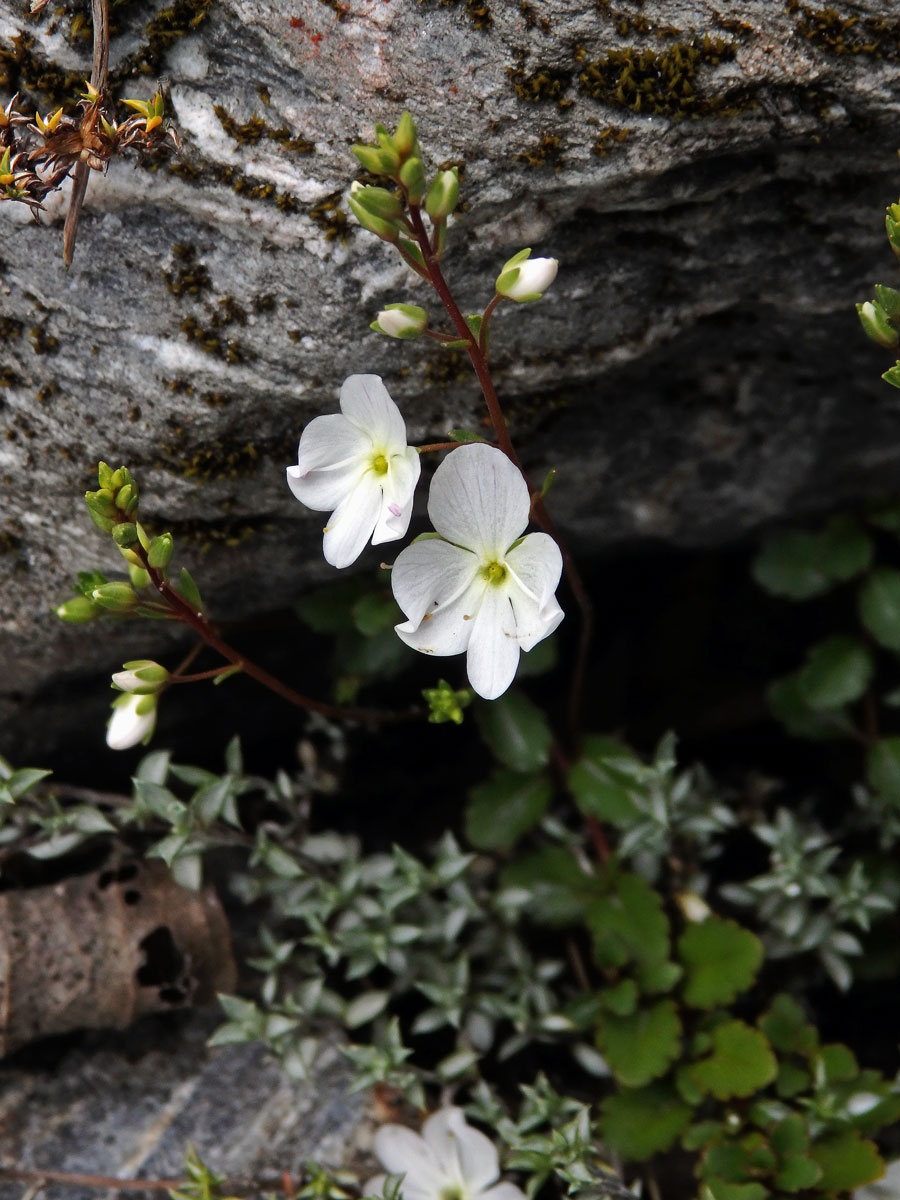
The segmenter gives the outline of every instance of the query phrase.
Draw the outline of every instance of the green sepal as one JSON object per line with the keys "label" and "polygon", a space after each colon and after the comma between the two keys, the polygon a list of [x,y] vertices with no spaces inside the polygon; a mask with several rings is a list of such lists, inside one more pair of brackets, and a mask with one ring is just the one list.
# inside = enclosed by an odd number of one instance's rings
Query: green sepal
{"label": "green sepal", "polygon": [[424,165],[419,157],[411,157],[404,162],[399,173],[400,182],[407,188],[410,205],[420,205],[426,189],[426,179]]}
{"label": "green sepal", "polygon": [[425,209],[432,221],[437,223],[446,221],[447,217],[454,212],[458,202],[459,190],[458,168],[452,168],[447,170],[439,172],[433,181],[428,191],[425,201]]}
{"label": "green sepal", "polygon": [[408,111],[404,111],[399,121],[393,136],[393,143],[401,157],[405,159],[418,152],[418,142],[415,122]]}
{"label": "green sepal", "polygon": [[92,520],[103,532],[110,532],[120,519],[120,514],[115,504],[115,500],[112,492],[106,489],[96,491],[88,491],[85,495],[85,502]]}
{"label": "green sepal", "polygon": [[898,332],[892,325],[887,314],[879,303],[869,301],[856,305],[856,310],[863,330],[869,338],[884,348],[896,348],[898,341]]}
{"label": "green sepal", "polygon": [[354,201],[373,217],[390,222],[394,222],[402,218],[404,214],[404,207],[403,200],[392,190],[376,186],[368,185],[357,187],[355,184],[351,194]]}
{"label": "green sepal", "polygon": [[139,597],[130,584],[123,581],[114,581],[97,586],[92,593],[90,599],[103,608],[116,613],[129,613],[139,604]]}
{"label": "green sepal", "polygon": [[147,554],[147,559],[150,567],[159,570],[165,570],[170,563],[174,550],[174,541],[171,533],[167,532],[155,537],[151,542]]}
{"label": "green sepal", "polygon": [[100,614],[100,610],[89,598],[82,595],[77,595],[55,608],[55,613],[60,619],[68,623],[81,624],[89,622],[97,618]]}
{"label": "green sepal", "polygon": [[190,605],[196,614],[202,615],[203,605],[199,590],[193,578],[186,568],[182,568],[176,590]]}
{"label": "green sepal", "polygon": [[449,431],[448,436],[453,441],[464,444],[473,443],[486,443],[490,440],[479,434],[469,430],[458,428],[454,428]]}
{"label": "green sepal", "polygon": [[114,526],[111,532],[114,541],[119,548],[125,550],[129,549],[138,543],[138,538],[135,524],[130,522],[124,522]]}
{"label": "green sepal", "polygon": [[403,237],[399,237],[396,242],[416,264],[421,268],[423,272],[427,272],[424,257],[418,245],[407,238]]}
{"label": "green sepal", "polygon": [[134,589],[141,590],[148,588],[151,583],[150,577],[147,571],[141,566],[129,564],[129,576]]}
{"label": "green sepal", "polygon": [[364,169],[375,175],[392,176],[399,165],[399,161],[396,155],[385,151],[379,147],[363,144],[356,144],[351,147],[352,152],[356,157]]}
{"label": "green sepal", "polygon": [[892,324],[900,324],[900,291],[881,284],[876,284],[874,288],[876,300]]}
{"label": "green sepal", "polygon": [[356,200],[355,196],[351,194],[348,199],[349,207],[361,225],[366,229],[382,239],[392,244],[397,243],[400,235],[398,227],[394,222],[375,216]]}
{"label": "green sepal", "polygon": [[883,373],[881,377],[884,381],[897,388],[900,388],[900,360],[895,365]]}

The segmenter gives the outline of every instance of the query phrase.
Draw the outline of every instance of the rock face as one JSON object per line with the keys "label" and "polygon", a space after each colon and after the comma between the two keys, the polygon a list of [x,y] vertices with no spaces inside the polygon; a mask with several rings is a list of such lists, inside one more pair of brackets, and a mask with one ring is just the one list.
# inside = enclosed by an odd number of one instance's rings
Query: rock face
{"label": "rock face", "polygon": [[[282,475],[305,421],[335,405],[340,380],[356,370],[383,374],[417,441],[481,420],[478,397],[465,362],[433,345],[392,343],[366,329],[379,306],[394,299],[425,303],[424,290],[378,241],[347,220],[346,195],[355,170],[348,146],[411,108],[432,163],[460,163],[468,207],[451,230],[446,272],[466,309],[483,306],[502,261],[524,244],[562,260],[558,280],[542,304],[499,313],[492,338],[498,384],[528,465],[560,468],[552,506],[576,547],[590,555],[645,538],[690,546],[738,539],[765,523],[894,487],[900,458],[900,406],[877,375],[890,363],[860,335],[851,304],[892,273],[880,215],[897,194],[900,20],[890,0],[819,9],[796,0],[347,0],[177,0],[148,19],[146,6],[117,7],[111,70],[124,95],[148,95],[161,75],[185,145],[184,157],[150,171],[118,163],[91,183],[72,269],[62,267],[59,215],[38,227],[14,204],[1,205],[3,441],[0,445],[0,572],[2,578],[0,718],[54,679],[109,667],[164,640],[164,633],[62,628],[51,612],[77,568],[118,566],[78,503],[99,458],[128,464],[142,482],[147,523],[172,530],[218,615],[264,612],[328,573],[318,549],[322,519],[293,502]],[[68,40],[70,16],[33,23],[9,0],[0,16],[6,86],[48,109],[86,69],[88,43]]]}

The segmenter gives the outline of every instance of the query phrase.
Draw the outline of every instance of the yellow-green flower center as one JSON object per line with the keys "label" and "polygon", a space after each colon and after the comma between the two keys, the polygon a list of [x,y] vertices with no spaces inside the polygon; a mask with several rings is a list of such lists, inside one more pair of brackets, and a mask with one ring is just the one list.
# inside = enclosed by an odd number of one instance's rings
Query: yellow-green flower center
{"label": "yellow-green flower center", "polygon": [[507,568],[502,562],[494,561],[482,567],[482,574],[489,584],[500,585],[505,579],[507,575]]}
{"label": "yellow-green flower center", "polygon": [[389,468],[387,459],[383,454],[379,454],[373,458],[371,465],[376,474],[383,475],[387,473]]}
{"label": "yellow-green flower center", "polygon": [[440,1195],[440,1200],[464,1200],[464,1194],[460,1186],[450,1185],[441,1190]]}

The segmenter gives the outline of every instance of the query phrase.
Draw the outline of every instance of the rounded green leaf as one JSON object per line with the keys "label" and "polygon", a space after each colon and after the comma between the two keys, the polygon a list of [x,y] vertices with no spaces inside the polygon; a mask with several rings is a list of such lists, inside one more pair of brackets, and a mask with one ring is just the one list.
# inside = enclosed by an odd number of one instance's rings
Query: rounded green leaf
{"label": "rounded green leaf", "polygon": [[759,1025],[775,1049],[781,1053],[797,1053],[803,1055],[811,1055],[818,1047],[818,1037],[815,1027],[807,1021],[804,1011],[793,997],[785,993],[779,993],[773,999],[769,1008],[758,1021]]}
{"label": "rounded green leaf", "polygon": [[798,671],[773,682],[767,690],[767,700],[772,714],[785,728],[791,736],[823,741],[847,735],[853,729],[843,709],[818,711],[810,706],[801,684],[800,672]]}
{"label": "rounded green leaf", "polygon": [[872,539],[855,518],[848,516],[836,516],[829,521],[819,538],[820,562],[825,573],[836,582],[846,582],[869,568],[874,550]]}
{"label": "rounded green leaf", "polygon": [[822,567],[819,541],[814,535],[801,531],[793,530],[776,535],[767,541],[753,563],[752,572],[755,581],[765,590],[774,595],[796,600],[804,600],[820,595],[829,589],[831,582]]}
{"label": "rounded green leaf", "polygon": [[759,938],[733,921],[710,916],[703,922],[689,926],[678,942],[678,954],[686,970],[683,991],[684,1002],[691,1007],[706,1009],[721,1005],[730,1005],[736,996],[750,987],[763,960],[764,950]]}
{"label": "rounded green leaf", "polygon": [[821,1166],[806,1155],[792,1154],[783,1159],[775,1176],[775,1183],[778,1188],[788,1192],[798,1192],[812,1187],[821,1179],[823,1172]]}
{"label": "rounded green leaf", "polygon": [[865,1139],[855,1130],[845,1130],[815,1143],[808,1153],[821,1169],[822,1173],[817,1185],[819,1190],[826,1193],[849,1191],[880,1178],[886,1168],[873,1141]]}
{"label": "rounded green leaf", "polygon": [[895,805],[900,806],[900,737],[890,737],[882,739],[869,749],[866,756],[866,778],[871,787],[886,800]]}
{"label": "rounded green leaf", "polygon": [[831,710],[859,699],[865,692],[872,677],[874,666],[870,651],[859,639],[849,636],[839,635],[827,639],[811,648],[806,663],[800,672],[799,679],[804,698],[812,708]]}
{"label": "rounded green leaf", "polygon": [[491,850],[508,850],[525,833],[536,825],[546,811],[552,792],[551,785],[542,774],[525,775],[509,770],[498,770],[482,784],[472,789],[465,815],[466,834],[471,844],[480,849]]}
{"label": "rounded green leaf", "polygon": [[628,748],[608,737],[595,736],[587,739],[582,758],[571,767],[569,774],[569,785],[576,803],[581,811],[600,820],[626,826],[633,823],[638,813],[628,785],[631,781],[617,769],[617,764],[639,765],[639,760]]}
{"label": "rounded green leaf", "polygon": [[604,1143],[627,1160],[642,1161],[671,1147],[690,1121],[691,1109],[668,1087],[658,1083],[640,1089],[622,1091],[604,1098],[601,1111],[601,1128]]}
{"label": "rounded green leaf", "polygon": [[508,692],[498,699],[478,705],[475,714],[476,723],[484,740],[498,761],[512,770],[522,772],[533,771],[548,764],[552,735],[543,713],[521,693]]}
{"label": "rounded green leaf", "polygon": [[873,571],[863,583],[859,593],[859,611],[863,624],[881,645],[900,652],[900,569],[881,567]]}
{"label": "rounded green leaf", "polygon": [[741,1021],[735,1020],[722,1023],[712,1033],[712,1055],[693,1066],[691,1074],[697,1085],[720,1100],[749,1096],[772,1081],[777,1073],[777,1064],[765,1035]]}
{"label": "rounded green leaf", "polygon": [[598,1045],[619,1082],[629,1087],[640,1087],[665,1073],[681,1052],[681,1024],[674,1001],[662,1000],[652,1006],[623,1017],[608,1015],[604,1016],[598,1035]]}

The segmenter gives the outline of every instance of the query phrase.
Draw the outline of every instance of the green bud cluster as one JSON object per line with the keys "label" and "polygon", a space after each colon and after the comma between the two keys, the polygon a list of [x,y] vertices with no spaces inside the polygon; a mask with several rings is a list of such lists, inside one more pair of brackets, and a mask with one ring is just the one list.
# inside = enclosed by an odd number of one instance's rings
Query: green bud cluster
{"label": "green bud cluster", "polygon": [[112,687],[119,691],[142,695],[155,694],[164,688],[170,677],[168,670],[153,660],[134,660],[123,664],[123,670],[112,675]]}
{"label": "green bud cluster", "polygon": [[900,203],[896,203],[889,206],[886,213],[885,223],[888,240],[895,254],[900,258]]}
{"label": "green bud cluster", "polygon": [[423,690],[422,694],[429,708],[429,723],[444,723],[451,722],[458,725],[463,722],[464,710],[472,701],[472,692],[469,688],[454,690],[449,683],[442,679],[435,688]]}
{"label": "green bud cluster", "polygon": [[[138,486],[128,470],[123,466],[114,471],[105,462],[98,463],[99,490],[86,492],[85,501],[92,520],[102,531],[112,533],[116,526],[130,524],[133,531],[138,511]],[[118,545],[126,547],[135,543],[136,535],[128,542],[129,533],[120,534],[126,541],[116,540]]]}
{"label": "green bud cluster", "polygon": [[400,189],[402,195],[382,187],[354,184],[349,201],[350,207],[362,226],[384,240],[401,246],[412,258],[422,258],[415,243],[404,239],[402,235],[411,231],[405,216],[406,204],[416,208],[423,205],[436,230],[436,250],[439,256],[443,247],[445,222],[457,206],[459,194],[458,172],[456,168],[441,170],[429,185],[414,123],[409,113],[404,112],[393,136],[381,125],[376,125],[376,144],[355,144],[352,151],[363,167],[373,175],[390,180]]}

